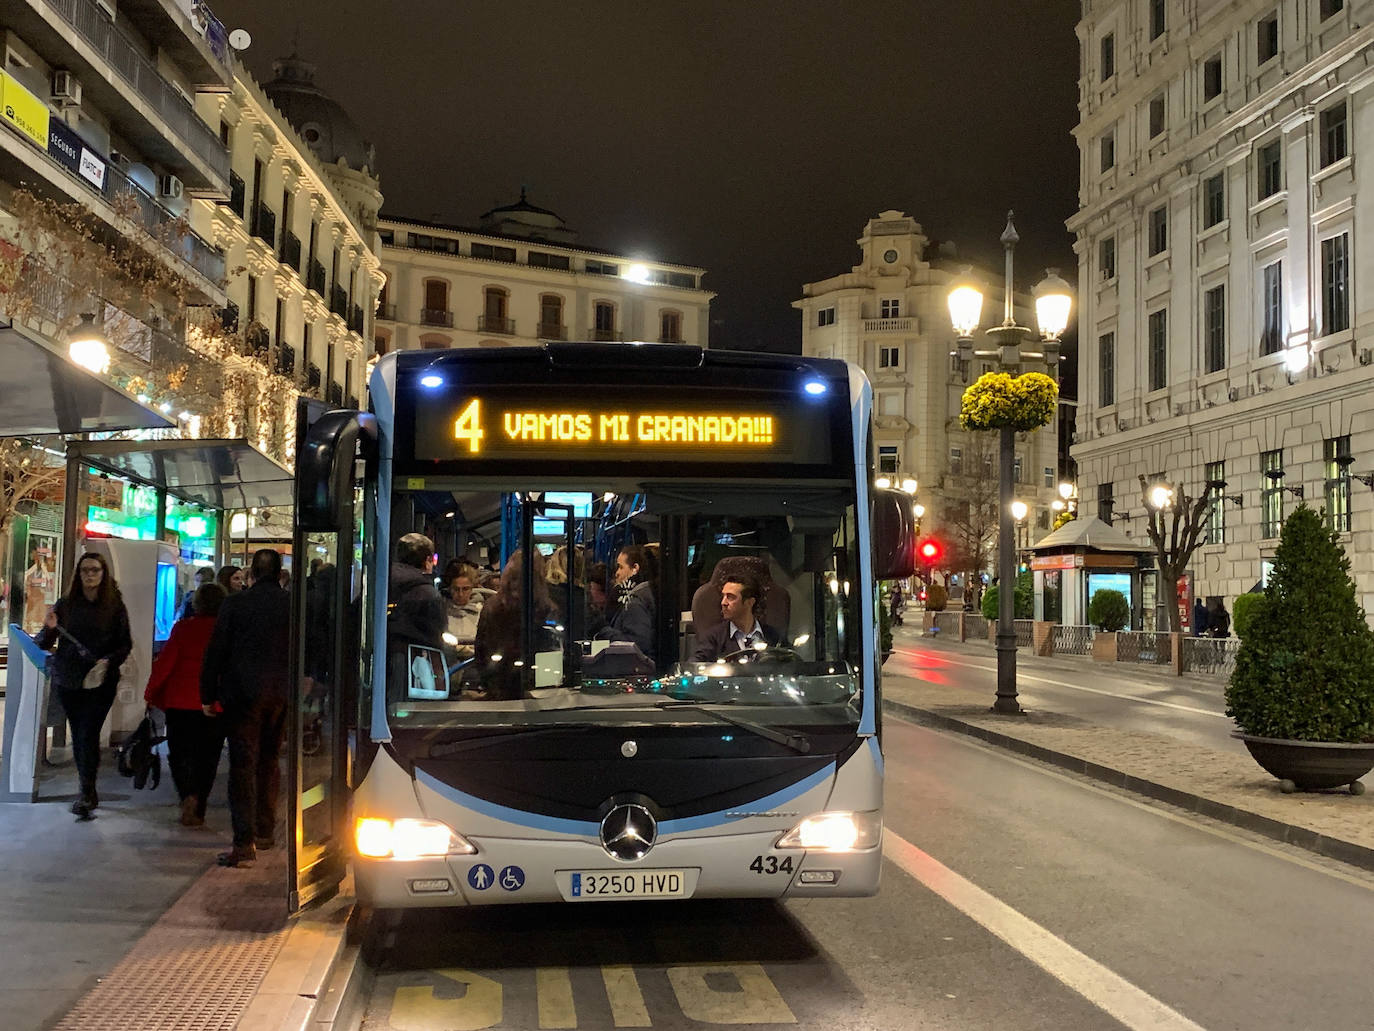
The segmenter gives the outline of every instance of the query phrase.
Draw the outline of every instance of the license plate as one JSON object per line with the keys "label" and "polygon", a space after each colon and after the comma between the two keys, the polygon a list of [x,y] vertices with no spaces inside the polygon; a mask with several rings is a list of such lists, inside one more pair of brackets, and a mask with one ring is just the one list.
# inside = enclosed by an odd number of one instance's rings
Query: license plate
{"label": "license plate", "polygon": [[659,898],[679,898],[688,896],[688,879],[684,870],[648,870],[630,871],[608,870],[588,870],[570,872],[568,899],[576,901]]}

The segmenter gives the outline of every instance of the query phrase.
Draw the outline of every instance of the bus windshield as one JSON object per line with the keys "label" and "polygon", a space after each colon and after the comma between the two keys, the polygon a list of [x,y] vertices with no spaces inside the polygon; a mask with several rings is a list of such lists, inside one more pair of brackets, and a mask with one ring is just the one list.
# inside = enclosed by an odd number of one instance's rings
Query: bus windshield
{"label": "bus windshield", "polygon": [[[852,483],[553,479],[534,485],[466,478],[429,478],[391,496],[391,554],[386,647],[386,709],[391,727],[512,727],[673,720],[678,709],[729,706],[728,721],[762,725],[853,727],[859,711],[861,648],[856,510]],[[407,527],[432,531],[434,555],[418,553]]]}

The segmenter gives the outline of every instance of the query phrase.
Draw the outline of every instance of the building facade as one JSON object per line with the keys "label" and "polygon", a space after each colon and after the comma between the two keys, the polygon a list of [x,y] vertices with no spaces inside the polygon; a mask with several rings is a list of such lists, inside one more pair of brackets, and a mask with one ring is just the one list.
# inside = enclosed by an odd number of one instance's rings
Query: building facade
{"label": "building facade", "polygon": [[[918,222],[901,211],[889,210],[868,221],[859,240],[860,262],[845,273],[803,286],[803,297],[793,304],[802,314],[802,353],[808,356],[843,359],[862,366],[874,388],[874,475],[918,481],[917,500],[925,507],[920,528],[954,546],[962,537],[995,535],[998,435],[963,430],[958,423],[963,390],[982,373],[995,370],[992,364],[976,358],[964,364],[949,354],[956,347],[946,299],[955,279],[966,269],[949,255],[926,257],[929,242]],[[1017,435],[1015,463],[1018,496],[1030,510],[1019,536],[1028,544],[1049,531],[1058,480],[1057,421],[1039,430]],[[984,307],[985,326],[991,309],[1001,310],[1002,277],[980,269],[977,276],[989,286]],[[1015,296],[1019,324],[1033,325],[1028,298]],[[984,541],[983,561],[992,561]]]}
{"label": "building facade", "polygon": [[1143,541],[1146,511],[1139,478],[1183,484],[1194,497],[1215,483],[1207,533],[1193,560],[1193,594],[1230,599],[1263,581],[1285,516],[1303,497],[1343,536],[1365,609],[1374,604],[1374,493],[1358,485],[1358,475],[1374,470],[1374,285],[1374,244],[1357,230],[1374,200],[1374,184],[1361,191],[1374,150],[1374,3],[1367,0],[1084,0],[1080,25],[1080,211],[1070,220],[1080,264],[1080,402],[1075,446],[1081,505]]}
{"label": "building facade", "polygon": [[577,235],[556,213],[529,204],[523,191],[518,203],[488,211],[473,229],[400,218],[383,218],[379,224],[382,264],[386,279],[375,336],[375,350],[519,345],[545,340],[654,341],[708,346],[710,300],[715,295],[702,287],[703,268],[641,260],[577,245]]}

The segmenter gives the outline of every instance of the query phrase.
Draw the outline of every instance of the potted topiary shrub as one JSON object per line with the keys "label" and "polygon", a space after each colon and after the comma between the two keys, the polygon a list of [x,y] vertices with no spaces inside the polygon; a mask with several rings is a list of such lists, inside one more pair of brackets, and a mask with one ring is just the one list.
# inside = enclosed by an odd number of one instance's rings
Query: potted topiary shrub
{"label": "potted topiary shrub", "polygon": [[1226,692],[1227,712],[1236,721],[1240,736],[1260,766],[1279,780],[1282,791],[1327,789],[1347,785],[1352,795],[1364,792],[1358,779],[1374,768],[1374,635],[1356,598],[1349,562],[1336,534],[1325,527],[1319,514],[1302,504],[1286,519],[1262,602],[1236,622],[1242,641]]}
{"label": "potted topiary shrub", "polygon": [[947,607],[948,595],[945,587],[938,583],[932,583],[926,589],[925,610],[932,612],[944,611]]}
{"label": "potted topiary shrub", "polygon": [[1092,658],[1097,661],[1117,662],[1117,633],[1128,625],[1130,617],[1130,605],[1124,594],[1115,590],[1103,589],[1096,592],[1089,603],[1088,614],[1089,623],[1097,629],[1093,636]]}

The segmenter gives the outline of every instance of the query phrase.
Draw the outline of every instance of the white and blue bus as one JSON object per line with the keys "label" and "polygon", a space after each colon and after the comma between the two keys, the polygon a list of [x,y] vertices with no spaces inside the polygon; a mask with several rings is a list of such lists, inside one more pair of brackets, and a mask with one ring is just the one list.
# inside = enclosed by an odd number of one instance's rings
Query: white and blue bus
{"label": "white and blue bus", "polygon": [[[370,379],[370,414],[331,412],[299,426],[297,563],[321,559],[300,592],[302,712],[309,723],[311,686],[344,682],[337,748],[316,736],[299,780],[304,869],[312,842],[348,836],[359,900],[376,907],[428,907],[558,901],[872,895],[880,883],[882,779],[878,581],[910,575],[915,558],[911,498],[871,486],[871,390],[861,370],[844,362],[655,344],[547,343],[539,347],[405,352],[383,356]],[[413,532],[433,540],[439,569],[455,558],[504,574],[473,626],[457,619],[432,641],[396,629],[397,542]],[[752,583],[768,646],[701,652],[723,618],[722,589],[732,575]],[[342,765],[352,808],[324,804],[310,763]],[[627,633],[619,596],[634,593],[645,622]],[[617,590],[616,561],[630,554],[637,575]]]}

